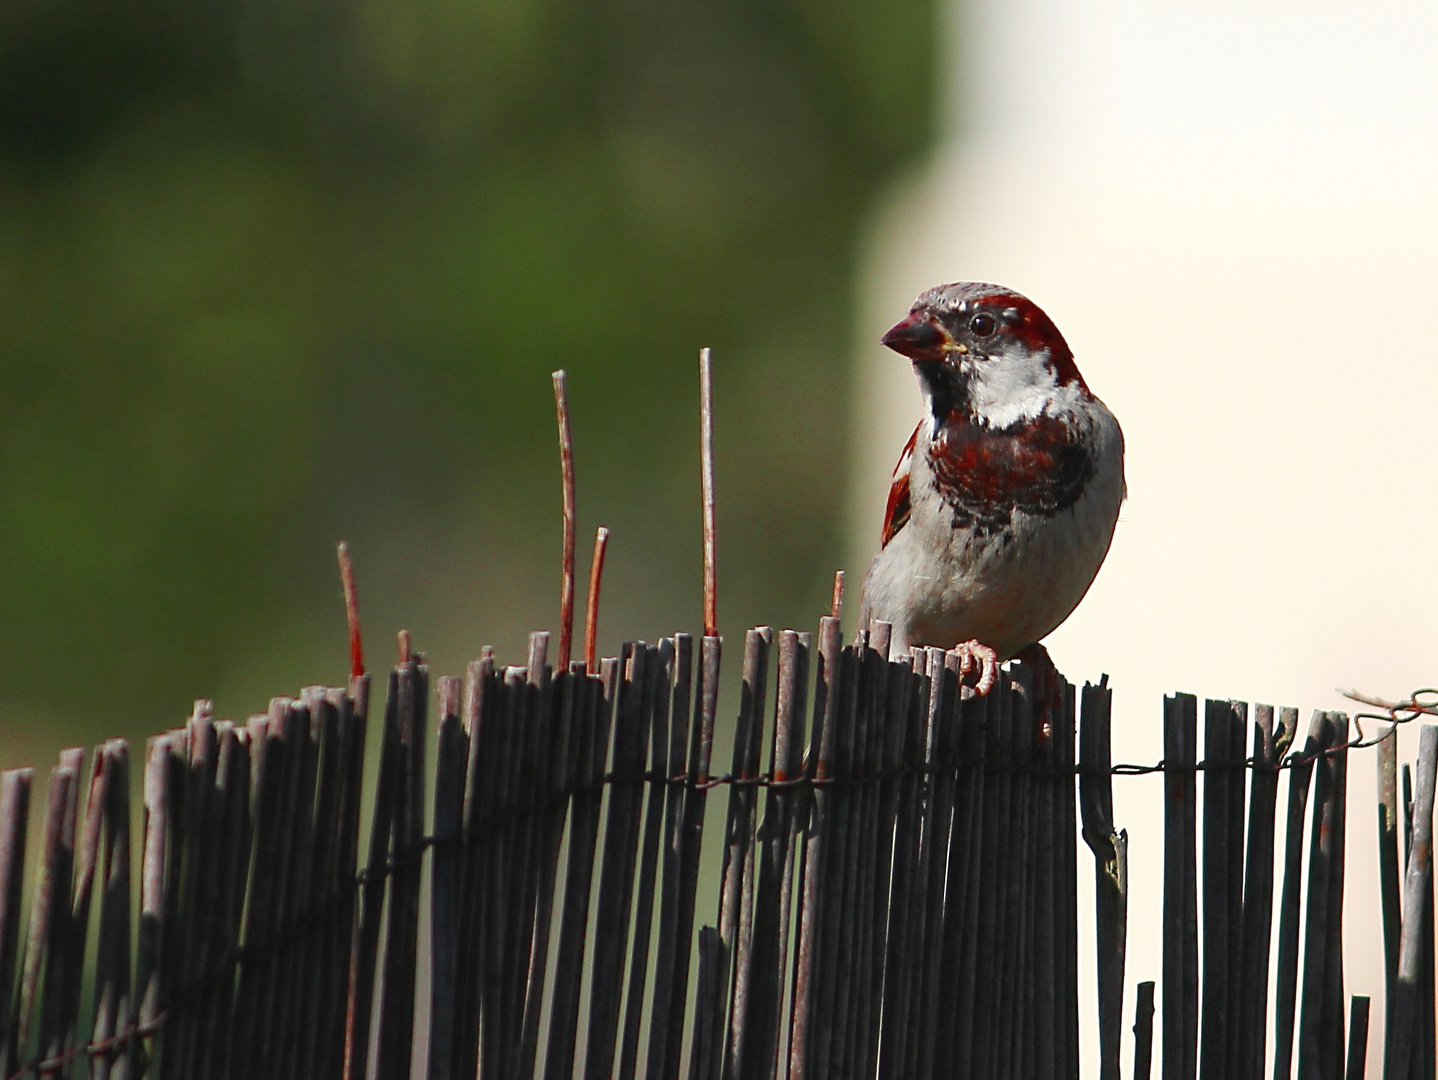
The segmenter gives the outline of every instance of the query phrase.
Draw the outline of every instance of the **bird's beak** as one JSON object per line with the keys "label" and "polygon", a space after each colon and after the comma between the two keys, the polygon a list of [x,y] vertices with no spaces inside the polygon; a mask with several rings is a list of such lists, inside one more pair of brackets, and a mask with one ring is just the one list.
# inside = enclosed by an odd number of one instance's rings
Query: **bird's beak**
{"label": "bird's beak", "polygon": [[942,361],[947,354],[955,349],[955,344],[946,330],[927,313],[911,312],[908,316],[893,327],[882,337],[881,344],[915,361]]}

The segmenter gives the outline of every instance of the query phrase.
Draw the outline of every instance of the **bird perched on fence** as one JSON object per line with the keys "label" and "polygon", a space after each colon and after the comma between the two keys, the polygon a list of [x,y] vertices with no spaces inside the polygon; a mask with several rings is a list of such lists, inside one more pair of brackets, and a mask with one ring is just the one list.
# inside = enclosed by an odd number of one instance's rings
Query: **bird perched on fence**
{"label": "bird perched on fence", "polygon": [[975,677],[980,695],[993,687],[999,663],[1016,655],[1053,667],[1039,642],[1073,611],[1090,586],[1108,550],[1125,492],[1122,433],[1115,417],[1089,390],[1059,329],[1035,303],[1001,285],[966,282],[936,286],[920,295],[907,316],[884,335],[882,344],[911,359],[924,396],[925,414],[907,443],[892,477],[879,550],[865,579],[860,626],[878,619],[892,624],[891,650],[926,644],[963,651],[963,675]]}

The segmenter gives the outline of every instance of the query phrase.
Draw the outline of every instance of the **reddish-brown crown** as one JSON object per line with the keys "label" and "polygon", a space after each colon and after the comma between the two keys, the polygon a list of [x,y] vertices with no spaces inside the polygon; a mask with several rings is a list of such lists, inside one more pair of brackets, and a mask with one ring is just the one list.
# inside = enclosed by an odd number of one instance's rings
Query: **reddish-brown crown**
{"label": "reddish-brown crown", "polygon": [[[883,343],[916,360],[941,360],[956,346],[962,346],[964,352],[980,356],[998,351],[1003,344],[1011,342],[1030,352],[1047,352],[1061,386],[1076,382],[1087,389],[1064,337],[1044,311],[1026,297],[1002,286],[977,282],[961,282],[937,286],[920,295],[905,318],[885,335]],[[975,316],[984,312],[994,317],[991,332],[975,333]]]}

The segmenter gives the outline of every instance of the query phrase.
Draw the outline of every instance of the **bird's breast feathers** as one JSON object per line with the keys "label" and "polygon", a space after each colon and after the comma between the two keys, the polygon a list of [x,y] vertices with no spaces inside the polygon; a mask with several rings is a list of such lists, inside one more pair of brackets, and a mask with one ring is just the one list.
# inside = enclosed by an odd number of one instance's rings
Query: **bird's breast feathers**
{"label": "bird's breast feathers", "polygon": [[882,540],[884,547],[908,524],[913,511],[916,484],[925,489],[917,497],[936,496],[948,520],[941,525],[962,532],[969,540],[1003,536],[1011,538],[1016,512],[1031,518],[1051,518],[1076,504],[1100,468],[1102,458],[1116,452],[1121,476],[1121,436],[1110,414],[1100,406],[1096,414],[1040,415],[999,429],[976,421],[955,412],[928,435],[922,422],[909,439],[893,475],[886,510]]}

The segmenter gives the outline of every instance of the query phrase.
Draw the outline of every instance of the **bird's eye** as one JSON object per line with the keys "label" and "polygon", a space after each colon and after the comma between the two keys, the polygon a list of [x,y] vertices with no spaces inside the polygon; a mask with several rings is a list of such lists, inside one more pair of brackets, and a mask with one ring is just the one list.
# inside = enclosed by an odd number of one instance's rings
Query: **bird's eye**
{"label": "bird's eye", "polygon": [[970,320],[969,329],[976,337],[987,337],[995,331],[997,324],[993,315],[981,312],[977,314]]}

